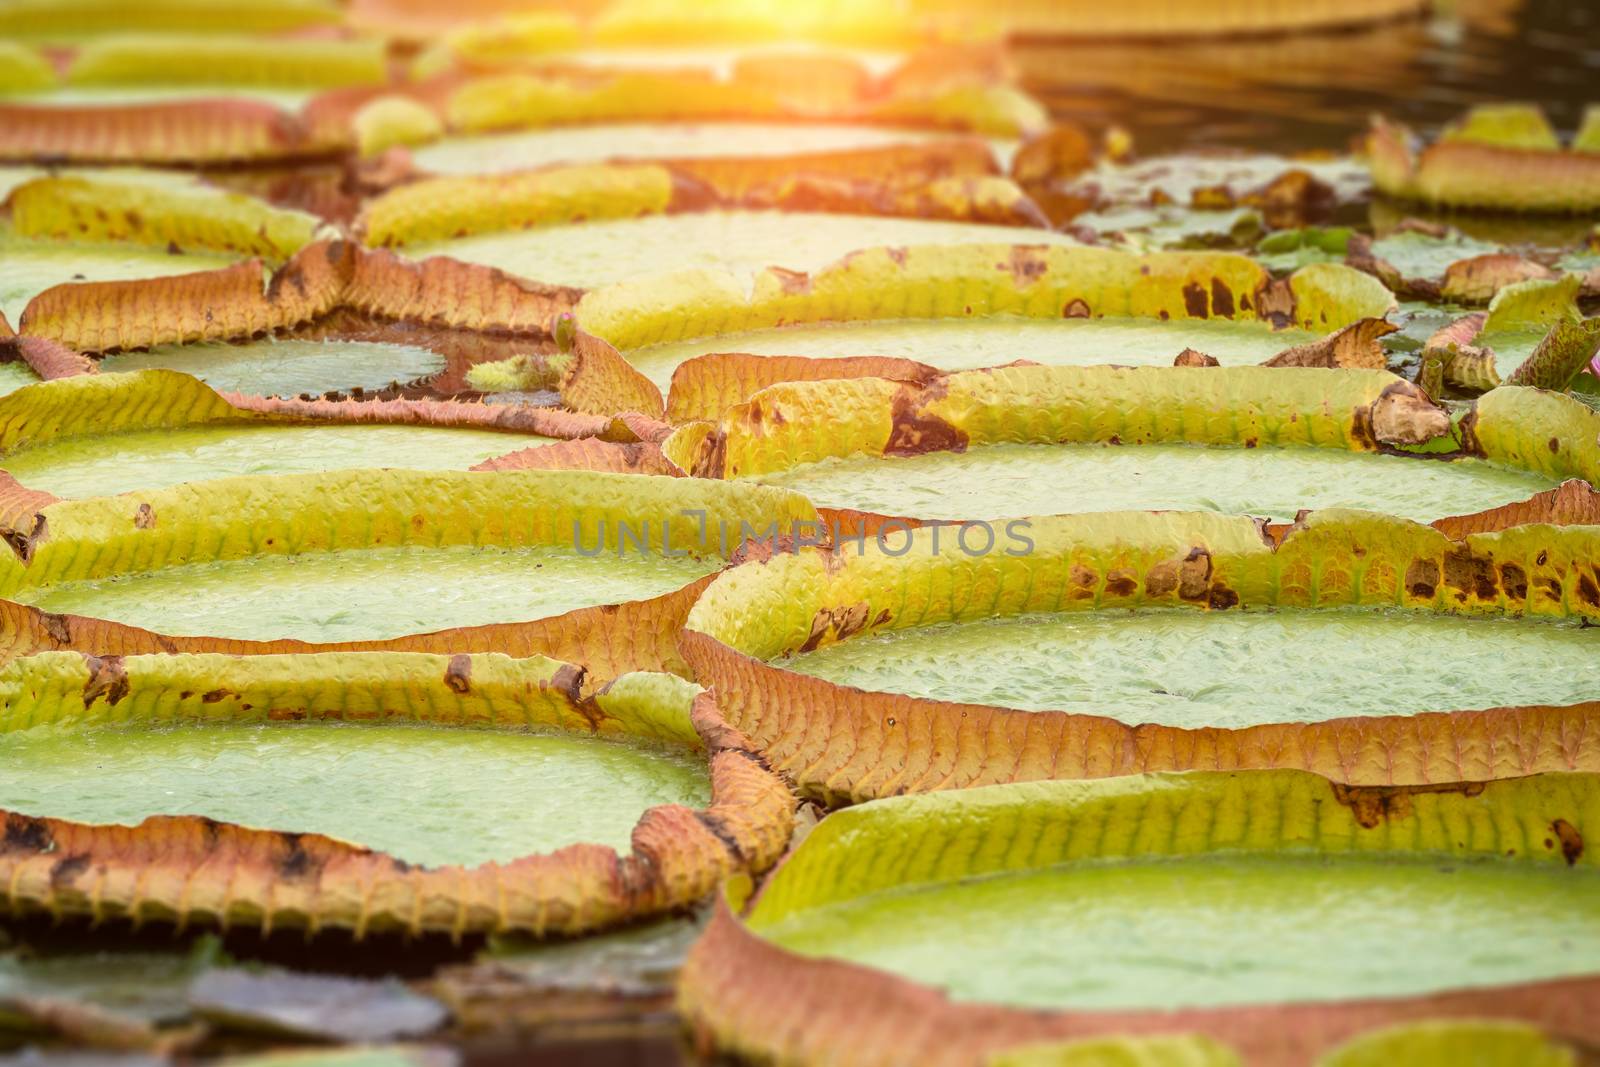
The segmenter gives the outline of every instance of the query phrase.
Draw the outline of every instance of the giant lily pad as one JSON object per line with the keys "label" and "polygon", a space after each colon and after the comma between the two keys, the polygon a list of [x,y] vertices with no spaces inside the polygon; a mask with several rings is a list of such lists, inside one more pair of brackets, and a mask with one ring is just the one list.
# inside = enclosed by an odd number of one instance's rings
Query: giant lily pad
{"label": "giant lily pad", "polygon": [[217,655],[91,656],[63,651],[15,660],[0,675],[6,696],[0,743],[10,765],[27,767],[0,787],[7,848],[0,857],[13,904],[67,914],[354,930],[582,932],[693,901],[728,870],[768,864],[787,836],[790,803],[785,788],[744,755],[725,755],[710,704],[691,715],[694,687],[673,676],[630,674],[591,698],[577,695],[575,666],[539,657],[355,653],[237,658]]}
{"label": "giant lily pad", "polygon": [[707,121],[701,122],[610,123],[455,137],[420,147],[413,154],[414,165],[423,172],[448,175],[499,173],[560,164],[611,162],[617,160],[687,159],[728,156],[769,157],[923,144],[951,136],[937,131],[836,123]]}
{"label": "giant lily pad", "polygon": [[50,287],[75,282],[95,282],[164,277],[214,269],[233,262],[232,257],[210,253],[172,253],[122,244],[88,244],[35,240],[6,236],[0,249],[0,311],[10,323],[19,323],[30,300]]}
{"label": "giant lily pad", "polygon": [[[1409,384],[1383,371],[1270,368],[1109,368],[1009,367],[939,376],[924,384],[877,379],[787,383],[770,387],[724,413],[719,423],[682,426],[662,447],[668,458],[695,475],[756,480],[795,489],[829,511],[957,522],[1030,515],[1146,508],[1253,514],[1287,523],[1304,508],[1357,507],[1426,520],[1489,508],[1548,489],[1569,476],[1600,481],[1600,450],[1590,447],[1600,426],[1586,406],[1514,389],[1484,407],[1487,446],[1453,428],[1450,417]],[[1558,426],[1571,454],[1556,466],[1527,460]]]}
{"label": "giant lily pad", "polygon": [[33,321],[26,309],[36,296],[60,285],[162,278],[214,270],[252,254],[281,263],[309,242],[319,222],[309,214],[272,207],[255,198],[181,181],[126,171],[100,174],[36,178],[12,187],[5,201],[10,223],[0,234],[0,314],[27,333]]}
{"label": "giant lily pad", "polygon": [[[589,289],[689,268],[727,272],[745,283],[770,265],[797,272],[816,271],[853,250],[884,245],[1014,241],[1018,235],[1016,228],[970,223],[810,212],[718,211],[652,215],[465,238],[413,247],[416,255],[441,254],[551,284]],[[1049,245],[1076,245],[1072,238],[1046,230],[1027,233],[1027,240]]]}
{"label": "giant lily pad", "polygon": [[[724,904],[685,968],[679,1001],[689,1018],[729,1051],[792,1063],[870,1063],[885,1055],[929,1062],[983,1062],[1003,1051],[1055,1040],[1178,1033],[1201,1035],[1251,1063],[1304,1063],[1374,1029],[1413,1020],[1502,1020],[1530,1024],[1584,1044],[1600,1033],[1584,1010],[1600,979],[1600,912],[1595,905],[1595,860],[1582,849],[1600,784],[1594,775],[1543,775],[1474,788],[1448,784],[1411,790],[1349,789],[1300,771],[1150,775],[1088,783],[1041,783],[880,802],[830,816],[771,877],[742,921]],[[1458,936],[1469,913],[1486,941]],[[781,1025],[797,1010],[810,1021],[803,1029]]]}
{"label": "giant lily pad", "polygon": [[185,345],[162,345],[143,351],[111,356],[101,361],[99,369],[105,374],[159,368],[189,373],[221,391],[267,396],[359,390],[375,391],[438,375],[448,367],[446,355],[423,346],[381,342],[287,338],[232,343],[217,341]]}
{"label": "giant lily pad", "polygon": [[42,384],[1,403],[0,468],[30,489],[65,498],[115,494],[137,488],[152,489],[234,475],[304,473],[357,468],[467,469],[502,454],[564,438],[611,432],[610,423],[546,410],[400,402],[329,403],[298,405],[259,403],[256,410],[232,404],[192,378],[166,371],[149,371],[120,375],[80,375]]}
{"label": "giant lily pad", "polygon": [[[1600,752],[1592,731],[1594,681],[1582,667],[1592,632],[1578,619],[1599,614],[1593,527],[1525,525],[1453,539],[1436,530],[1369,513],[1329,511],[1304,515],[1289,531],[1266,537],[1252,521],[1186,513],[1128,513],[970,524],[954,531],[888,529],[732,570],[713,582],[690,613],[680,643],[699,680],[719,691],[727,718],[812,796],[840,800],[1007,781],[1086,777],[1161,769],[1305,767],[1347,782],[1383,784],[1487,779],[1536,771],[1595,767]],[[1394,648],[1410,648],[1459,668],[1394,673]],[[1573,671],[1506,670],[1507,658],[1533,665],[1557,646],[1572,650]],[[1513,751],[1496,743],[1509,730],[1526,740]]]}
{"label": "giant lily pad", "polygon": [[[938,371],[1014,362],[1169,364],[1188,347],[1220,359],[1255,362],[1366,318],[1381,318],[1393,304],[1382,284],[1341,266],[1324,263],[1278,282],[1246,257],[1217,253],[1161,253],[1144,256],[1088,247],[966,246],[866,249],[811,275],[771,269],[757,277],[753,291],[725,274],[692,272],[589,292],[575,314],[581,329],[617,348],[653,387],[672,382],[667,412],[672,420],[711,419],[765,385],[780,381],[881,375],[924,378]],[[557,380],[570,406],[600,403],[601,389],[586,379],[614,372],[615,361],[583,357],[562,368]],[[473,370],[473,381],[489,383],[499,368],[490,364]]]}
{"label": "giant lily pad", "polygon": [[[524,283],[496,272],[441,258],[411,264],[386,251],[367,251],[345,241],[319,241],[302,248],[270,275],[259,259],[179,277],[56,286],[30,300],[20,327],[31,344],[49,342],[88,354],[118,353],[100,364],[108,372],[163,367],[187,371],[221,388],[253,393],[312,395],[421,387],[437,395],[462,391],[467,371],[475,363],[551,348],[544,327],[553,312],[575,303],[577,292]],[[72,355],[50,377],[93,370],[93,363]]]}
{"label": "giant lily pad", "polygon": [[240,477],[114,497],[52,503],[17,515],[3,595],[36,607],[10,610],[13,644],[102,650],[187,649],[253,652],[290,651],[323,644],[437,651],[520,650],[573,658],[603,678],[631,668],[676,667],[670,638],[699,583],[739,542],[738,531],[814,518],[814,510],[796,494],[760,487],[717,486],[710,482],[554,471],[495,472],[352,471],[326,474]]}
{"label": "giant lily pad", "polygon": [[1591,213],[1600,203],[1600,153],[1595,150],[1600,138],[1587,128],[1572,145],[1563,145],[1541,110],[1521,105],[1496,105],[1472,110],[1434,143],[1418,151],[1408,128],[1376,119],[1366,145],[1377,188],[1392,196],[1459,208],[1470,207],[1532,212]]}

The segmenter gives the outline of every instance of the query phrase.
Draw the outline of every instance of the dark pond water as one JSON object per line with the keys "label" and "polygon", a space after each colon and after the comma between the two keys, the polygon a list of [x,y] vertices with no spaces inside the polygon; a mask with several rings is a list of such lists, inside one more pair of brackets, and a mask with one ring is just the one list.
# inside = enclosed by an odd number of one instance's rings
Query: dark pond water
{"label": "dark pond water", "polygon": [[1133,131],[1142,156],[1184,149],[1232,147],[1281,152],[1345,148],[1376,110],[1402,119],[1422,130],[1431,130],[1476,103],[1522,99],[1543,105],[1559,128],[1571,132],[1589,101],[1600,102],[1600,5],[1590,0],[1440,0],[1432,16],[1325,34],[1248,39],[1100,43],[1024,41],[1016,56],[1025,84],[1059,116],[1093,123],[1118,122]]}

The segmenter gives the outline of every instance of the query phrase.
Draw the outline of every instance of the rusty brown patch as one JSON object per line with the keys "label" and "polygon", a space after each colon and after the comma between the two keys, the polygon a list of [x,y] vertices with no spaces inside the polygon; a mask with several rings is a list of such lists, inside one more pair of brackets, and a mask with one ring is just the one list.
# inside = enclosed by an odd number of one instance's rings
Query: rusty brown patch
{"label": "rusty brown patch", "polygon": [[58,890],[72,887],[79,875],[90,866],[91,858],[86,853],[64,857],[52,866],[49,877],[52,889]]}
{"label": "rusty brown patch", "polygon": [[1138,585],[1136,578],[1132,573],[1124,570],[1113,570],[1108,575],[1105,588],[1108,595],[1119,597],[1126,597],[1131,596],[1137,591]]}
{"label": "rusty brown patch", "polygon": [[1294,324],[1297,307],[1293,292],[1286,278],[1266,281],[1256,292],[1256,300],[1257,318],[1269,322],[1275,329],[1285,329]]}
{"label": "rusty brown patch", "polygon": [[864,601],[850,606],[830,609],[826,607],[819,609],[813,619],[808,637],[798,651],[809,652],[817,648],[831,631],[836,639],[841,641],[865,629],[870,612],[869,605]]}
{"label": "rusty brown patch", "polygon": [[287,847],[287,851],[277,864],[278,877],[288,880],[314,878],[320,873],[321,865],[304,847],[301,842],[302,834],[285,832],[278,835]]}
{"label": "rusty brown patch", "polygon": [[964,452],[968,443],[967,434],[945,420],[927,412],[926,406],[946,395],[948,385],[937,379],[925,386],[907,384],[900,387],[893,398],[891,413],[892,427],[884,451],[884,455],[899,456],[916,455],[936,451]]}
{"label": "rusty brown patch", "polygon": [[1193,547],[1179,568],[1179,586],[1178,591],[1180,598],[1191,601],[1208,599],[1213,569],[1212,555],[1204,547]]}
{"label": "rusty brown patch", "polygon": [[458,694],[465,694],[470,692],[471,688],[470,678],[472,666],[471,656],[465,654],[457,654],[450,657],[444,676],[444,682],[449,689]]}
{"label": "rusty brown patch", "polygon": [[203,703],[208,704],[217,703],[225,699],[238,695],[231,690],[224,688],[219,688],[205,692],[201,698]]}
{"label": "rusty brown patch", "polygon": [[1216,358],[1191,348],[1185,348],[1174,360],[1174,367],[1219,367],[1220,363]]}
{"label": "rusty brown patch", "polygon": [[584,667],[573,664],[563,664],[552,677],[550,686],[566,695],[575,705],[581,703],[581,690],[586,671]]}
{"label": "rusty brown patch", "polygon": [[720,479],[724,476],[727,452],[727,436],[722,430],[711,430],[696,446],[694,457],[691,461],[691,474],[696,477]]}
{"label": "rusty brown patch", "polygon": [[1408,567],[1405,576],[1405,588],[1409,594],[1420,599],[1432,599],[1436,594],[1440,579],[1440,566],[1435,560],[1424,558],[1413,559]]}
{"label": "rusty brown patch", "polygon": [[130,686],[122,656],[113,655],[100,657],[84,654],[83,659],[90,675],[83,689],[83,703],[87,707],[103,697],[109,705],[114,706],[129,693]]}
{"label": "rusty brown patch", "polygon": [[1394,786],[1353,786],[1330,781],[1334,797],[1341,804],[1351,809],[1360,825],[1368,829],[1376,828],[1389,818],[1407,818],[1413,811],[1412,797],[1422,794],[1437,793],[1458,793],[1467,797],[1475,797],[1481,794],[1486,786],[1484,782],[1467,782]]}
{"label": "rusty brown patch", "polygon": [[39,612],[39,619],[47,635],[59,645],[69,645],[73,639],[67,615],[53,613]]}
{"label": "rusty brown patch", "polygon": [[769,271],[778,281],[784,293],[792,295],[802,295],[810,292],[812,287],[812,281],[808,273],[800,271],[795,271],[779,267],[768,267]]}
{"label": "rusty brown patch", "polygon": [[134,524],[137,529],[150,529],[156,526],[156,516],[151,506],[147,503],[141,503],[135,515]]}
{"label": "rusty brown patch", "polygon": [[1447,586],[1457,591],[1457,600],[1464,603],[1470,595],[1482,600],[1493,600],[1498,598],[1499,592],[1496,569],[1490,560],[1475,555],[1465,547],[1447,552],[1443,562],[1443,580]]}
{"label": "rusty brown patch", "polygon": [[1092,597],[1099,581],[1099,576],[1097,572],[1090,568],[1078,563],[1074,563],[1071,568],[1069,578],[1070,588],[1069,595],[1076,599],[1084,599]]}
{"label": "rusty brown patch", "polygon": [[1209,309],[1206,290],[1200,285],[1196,283],[1187,283],[1181,288],[1187,314],[1192,318],[1204,319],[1209,317]]}
{"label": "rusty brown patch", "polygon": [[1075,298],[1064,306],[1062,314],[1063,318],[1074,319],[1088,319],[1091,315],[1091,310],[1087,302],[1081,298]]}
{"label": "rusty brown patch", "polygon": [[1577,592],[1580,600],[1592,607],[1600,607],[1600,587],[1590,575],[1580,574],[1577,583]]}
{"label": "rusty brown patch", "polygon": [[4,813],[4,832],[0,836],[0,853],[47,853],[55,849],[55,841],[49,828],[43,820],[15,813]]}
{"label": "rusty brown patch", "polygon": [[1233,293],[1220,278],[1214,278],[1211,287],[1211,303],[1212,313],[1219,317],[1231,319],[1235,313],[1235,307]]}
{"label": "rusty brown patch", "polygon": [[1005,266],[1012,275],[1015,283],[1020,287],[1031,284],[1048,271],[1047,248],[1041,245],[1013,245],[1010,252],[1009,261]]}
{"label": "rusty brown patch", "polygon": [[1505,563],[1500,566],[1499,570],[1501,587],[1508,598],[1518,600],[1525,600],[1528,592],[1528,580],[1525,571],[1518,565],[1514,563]]}
{"label": "rusty brown patch", "polygon": [[1551,824],[1551,830],[1559,844],[1563,856],[1569,866],[1575,865],[1584,852],[1584,841],[1579,831],[1569,822],[1562,818],[1557,818]]}

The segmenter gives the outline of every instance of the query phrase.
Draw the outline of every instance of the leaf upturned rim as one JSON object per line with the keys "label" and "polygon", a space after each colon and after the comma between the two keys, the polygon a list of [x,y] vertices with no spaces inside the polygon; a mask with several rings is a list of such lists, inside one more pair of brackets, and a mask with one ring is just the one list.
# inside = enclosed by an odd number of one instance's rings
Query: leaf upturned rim
{"label": "leaf upturned rim", "polygon": [[[1077,1039],[1196,1034],[1236,1051],[1253,1067],[1303,1067],[1348,1041],[1379,1028],[1422,1021],[1504,1020],[1527,1023],[1584,1046],[1600,1039],[1600,1022],[1589,1008],[1600,991],[1600,976],[1404,996],[1176,1010],[1025,1010],[982,1002],[956,1002],[936,988],[844,960],[809,958],[765,941],[750,922],[817,900],[841,899],[895,886],[1030,869],[1082,859],[1160,857],[1181,869],[1182,857],[1218,851],[1343,855],[1403,854],[1470,858],[1505,855],[1565,872],[1568,865],[1596,866],[1596,853],[1582,842],[1596,834],[1600,780],[1591,774],[1550,774],[1483,785],[1444,784],[1419,788],[1349,788],[1297,770],[1153,775],[1090,782],[1051,782],[891,800],[831,814],[779,867],[755,899],[747,921],[733,914],[746,886],[721,899],[707,933],[692,951],[680,979],[679,1007],[705,1042],[744,1056],[789,1064],[863,1064],[907,1061],[943,1065],[989,1063],[998,1052]],[[1424,1067],[1448,1067],[1431,1057]]]}
{"label": "leaf upturned rim", "polygon": [[[1186,512],[1126,512],[1028,519],[1031,554],[931,552],[930,529],[887,531],[825,549],[775,552],[717,576],[690,611],[678,642],[698,681],[716,690],[723,714],[807,796],[836,804],[892,795],[1051,778],[1089,778],[1158,770],[1300,768],[1352,785],[1400,785],[1489,780],[1555,770],[1600,770],[1600,718],[1593,703],[1351,717],[1311,723],[1279,722],[1234,729],[1131,725],[1100,715],[1014,709],[866,691],[785,670],[778,657],[889,628],[1026,613],[1168,605],[1200,610],[1363,605],[1473,614],[1600,616],[1600,526],[1553,526],[1515,509],[1556,510],[1562,493],[1476,517],[1493,532],[1446,534],[1438,529],[1371,512],[1329,510],[1302,514],[1289,529],[1271,529],[1251,519]],[[963,589],[956,600],[936,591]]]}
{"label": "leaf upturned rim", "polygon": [[[582,735],[634,736],[703,748],[709,763],[712,803],[701,811],[670,803],[647,809],[633,830],[631,852],[624,857],[608,846],[579,844],[501,864],[426,868],[324,835],[249,827],[191,815],[155,815],[136,825],[92,824],[0,811],[0,881],[12,912],[149,922],[321,931],[461,935],[515,931],[546,935],[586,933],[687,905],[707,896],[731,872],[762,870],[775,860],[789,838],[794,799],[721,721],[708,694],[695,696],[692,710],[663,708],[650,675],[627,675],[597,695],[578,697],[579,667],[547,659],[512,660],[503,656],[331,653],[242,659],[211,655],[102,656],[58,654],[16,660],[0,671],[0,682],[11,682],[10,715],[49,694],[50,672],[62,676],[53,687],[74,721],[127,723],[134,716],[155,722],[391,718],[461,724],[538,724]],[[405,700],[385,705],[384,686],[404,685]]]}
{"label": "leaf upturned rim", "polygon": [[[6,592],[53,581],[143,572],[184,563],[384,545],[548,545],[617,550],[623,524],[643,534],[649,551],[660,551],[666,529],[675,553],[696,549],[713,558],[723,549],[714,531],[813,520],[816,511],[798,494],[761,487],[722,486],[702,480],[574,471],[425,472],[398,470],[357,470],[308,475],[242,476],[116,496],[54,502],[30,509],[27,500],[11,502],[12,524],[3,537],[13,551],[0,556],[0,581]],[[443,653],[504,652],[520,656],[547,655],[582,666],[585,691],[634,669],[688,673],[674,646],[675,633],[709,574],[676,590],[644,600],[581,608],[549,617],[447,629],[386,639],[329,643],[164,634],[89,616],[50,613],[0,598],[0,648],[7,656],[69,648],[101,656],[161,652],[224,652],[238,656],[290,652],[381,650]]]}

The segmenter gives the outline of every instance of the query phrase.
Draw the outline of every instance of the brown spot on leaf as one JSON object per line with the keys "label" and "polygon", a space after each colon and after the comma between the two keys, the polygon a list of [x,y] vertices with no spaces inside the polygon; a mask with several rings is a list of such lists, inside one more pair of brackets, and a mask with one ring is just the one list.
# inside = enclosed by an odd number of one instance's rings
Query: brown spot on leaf
{"label": "brown spot on leaf", "polygon": [[234,692],[226,688],[217,688],[204,693],[201,698],[203,703],[208,704],[212,704],[238,695]]}
{"label": "brown spot on leaf", "polygon": [[156,526],[156,516],[151,506],[147,503],[141,503],[137,510],[133,524],[139,529],[150,529]]}
{"label": "brown spot on leaf", "polygon": [[114,655],[99,657],[85,654],[83,658],[89,674],[83,693],[83,702],[86,708],[103,697],[109,705],[114,706],[128,694],[130,686],[122,657]]}
{"label": "brown spot on leaf", "polygon": [[1360,825],[1368,829],[1376,828],[1387,819],[1408,817],[1413,809],[1412,799],[1415,795],[1434,793],[1459,793],[1467,797],[1476,797],[1484,791],[1485,782],[1466,782],[1397,786],[1352,786],[1330,781],[1335,800],[1351,809]]}
{"label": "brown spot on leaf", "polygon": [[52,867],[50,874],[51,887],[56,890],[71,887],[78,876],[90,866],[91,858],[86,854],[78,854],[60,859]]}
{"label": "brown spot on leaf", "polygon": [[470,656],[466,654],[457,654],[450,657],[444,676],[444,682],[449,689],[458,694],[465,694],[471,691],[470,677],[472,666],[472,661]]}
{"label": "brown spot on leaf", "polygon": [[1064,318],[1073,319],[1085,319],[1091,317],[1091,310],[1086,301],[1081,298],[1075,298],[1064,306],[1062,314]]}
{"label": "brown spot on leaf", "polygon": [[288,850],[277,865],[279,877],[288,880],[293,880],[313,877],[320,872],[320,865],[303,846],[301,842],[302,835],[295,833],[280,833],[280,837],[288,846]]}
{"label": "brown spot on leaf", "polygon": [[1019,287],[1031,284],[1048,271],[1047,248],[1041,245],[1013,245],[1007,266],[1015,282]]}
{"label": "brown spot on leaf", "polygon": [[1565,819],[1557,818],[1551,823],[1551,829],[1559,843],[1564,858],[1569,866],[1575,865],[1584,852],[1584,841],[1579,831]]}
{"label": "brown spot on leaf", "polygon": [[1257,318],[1269,322],[1275,329],[1284,329],[1294,324],[1296,312],[1296,301],[1291,287],[1287,279],[1268,280],[1257,290],[1256,297]]}
{"label": "brown spot on leaf", "polygon": [[586,673],[585,668],[574,664],[563,664],[553,675],[550,683],[551,687],[563,693],[575,704],[580,703],[582,683]]}
{"label": "brown spot on leaf", "polygon": [[1205,319],[1209,317],[1209,307],[1205,289],[1197,283],[1188,283],[1183,286],[1182,292],[1187,314],[1193,318]]}
{"label": "brown spot on leaf", "polygon": [[1219,361],[1210,355],[1198,351],[1192,348],[1186,348],[1174,359],[1174,367],[1220,367]]}
{"label": "brown spot on leaf", "polygon": [[1220,278],[1213,278],[1211,288],[1211,308],[1214,315],[1225,318],[1232,318],[1235,312],[1233,293]]}
{"label": "brown spot on leaf", "polygon": [[838,641],[844,640],[865,628],[870,611],[869,605],[864,601],[846,607],[832,608],[823,607],[815,614],[807,640],[800,647],[801,652],[814,651],[831,632]]}
{"label": "brown spot on leaf", "polygon": [[1560,440],[1556,437],[1552,437],[1548,440],[1547,444],[1549,451],[1554,454],[1559,453],[1560,447]]}
{"label": "brown spot on leaf", "polygon": [[812,286],[812,281],[808,273],[801,271],[795,271],[779,267],[769,267],[768,269],[777,279],[781,287],[786,294],[796,295],[810,293]]}
{"label": "brown spot on leaf", "polygon": [[1490,560],[1476,556],[1467,548],[1450,551],[1444,558],[1443,573],[1444,584],[1457,591],[1457,601],[1465,602],[1470,595],[1482,600],[1496,600],[1499,593],[1496,570]]}
{"label": "brown spot on leaf", "polygon": [[727,435],[720,430],[712,430],[697,444],[691,464],[691,475],[702,478],[723,478],[726,461],[727,447]]}
{"label": "brown spot on leaf", "polygon": [[67,616],[60,614],[44,612],[40,612],[39,616],[42,626],[51,639],[62,645],[68,644],[73,640]]}
{"label": "brown spot on leaf", "polygon": [[1237,606],[1240,598],[1236,592],[1219,584],[1211,588],[1208,599],[1208,607],[1214,610],[1226,610]]}
{"label": "brown spot on leaf", "polygon": [[707,810],[698,810],[693,813],[698,821],[718,840],[738,864],[747,862],[746,856],[739,842],[737,833],[729,829],[722,818],[714,812]]}
{"label": "brown spot on leaf", "polygon": [[1405,588],[1410,595],[1422,599],[1432,599],[1436,594],[1440,579],[1440,568],[1436,561],[1424,558],[1419,558],[1412,561],[1407,569],[1405,577]]}
{"label": "brown spot on leaf", "polygon": [[43,820],[12,813],[2,816],[5,820],[4,834],[0,834],[0,853],[47,853],[55,849],[55,840]]}
{"label": "brown spot on leaf", "polygon": [[1133,575],[1125,571],[1113,571],[1108,575],[1105,588],[1108,595],[1119,597],[1126,597],[1131,596],[1137,591],[1138,585]]}
{"label": "brown spot on leaf", "polygon": [[1580,575],[1577,584],[1577,593],[1581,600],[1592,607],[1600,607],[1600,587],[1597,587],[1595,580],[1590,575]]}
{"label": "brown spot on leaf", "polygon": [[901,387],[893,398],[891,414],[892,424],[889,437],[883,451],[885,455],[898,456],[914,455],[937,451],[965,452],[968,441],[966,433],[943,419],[926,411],[928,405],[944,396],[948,387],[943,381],[936,380],[925,387],[909,384]]}
{"label": "brown spot on leaf", "polygon": [[1521,567],[1514,563],[1505,563],[1500,566],[1500,581],[1501,587],[1508,598],[1518,600],[1526,599],[1528,591],[1528,582],[1526,574]]}

